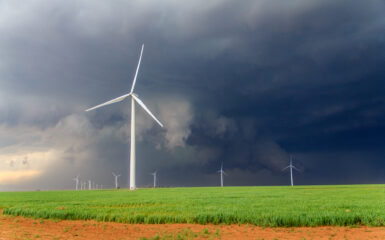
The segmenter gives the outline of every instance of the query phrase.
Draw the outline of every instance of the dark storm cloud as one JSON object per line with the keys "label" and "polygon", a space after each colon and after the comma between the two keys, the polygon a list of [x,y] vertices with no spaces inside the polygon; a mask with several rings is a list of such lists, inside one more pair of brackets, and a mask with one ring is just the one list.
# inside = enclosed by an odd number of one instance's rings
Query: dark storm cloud
{"label": "dark storm cloud", "polygon": [[[164,186],[215,185],[217,180],[214,174],[223,161],[229,175],[227,183],[236,185],[271,184],[286,184],[287,173],[281,172],[291,153],[296,156],[296,163],[303,170],[298,176],[298,184],[383,182],[378,169],[384,167],[385,101],[385,54],[385,5],[383,1],[243,1],[178,2],[132,1],[99,2],[91,1],[49,1],[35,0],[27,3],[20,1],[1,1],[0,6],[0,129],[2,133],[0,144],[1,165],[7,172],[10,165],[33,176],[40,174],[29,182],[3,184],[4,188],[59,188],[72,186],[71,178],[79,173],[83,178],[112,184],[111,172],[120,170],[125,181],[128,167],[129,103],[120,103],[86,114],[83,109],[126,93],[130,87],[141,43],[145,44],[144,54],[136,90],[140,96],[165,125],[165,129],[160,129],[139,109],[137,118],[138,150],[138,184],[144,186],[152,181],[148,172],[158,169]],[[52,174],[60,168],[60,174]]]}

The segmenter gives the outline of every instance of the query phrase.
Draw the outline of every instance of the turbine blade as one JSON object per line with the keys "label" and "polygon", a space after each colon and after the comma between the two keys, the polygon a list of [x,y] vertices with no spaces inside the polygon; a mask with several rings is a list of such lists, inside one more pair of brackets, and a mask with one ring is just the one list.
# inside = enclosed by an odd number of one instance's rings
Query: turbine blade
{"label": "turbine blade", "polygon": [[282,171],[290,167],[291,166],[288,166],[284,168],[280,171]]}
{"label": "turbine blade", "polygon": [[163,126],[163,125],[150,111],[140,99],[134,95],[131,96],[137,101],[137,103],[152,117],[162,128]]}
{"label": "turbine blade", "polygon": [[135,85],[137,77],[137,76],[139,69],[141,61],[143,51],[144,45],[143,43],[142,46],[140,56],[136,70],[136,71],[133,82],[132,87],[130,93],[134,93],[133,92]]}
{"label": "turbine blade", "polygon": [[98,108],[114,103],[119,102],[123,100],[131,94],[126,94],[122,96],[121,96],[106,102],[93,107],[86,110],[87,112],[95,109]]}
{"label": "turbine blade", "polygon": [[223,173],[226,177],[227,176],[229,175],[227,173],[223,171]]}
{"label": "turbine blade", "polygon": [[292,166],[292,168],[298,171],[301,171],[299,169],[294,166]]}

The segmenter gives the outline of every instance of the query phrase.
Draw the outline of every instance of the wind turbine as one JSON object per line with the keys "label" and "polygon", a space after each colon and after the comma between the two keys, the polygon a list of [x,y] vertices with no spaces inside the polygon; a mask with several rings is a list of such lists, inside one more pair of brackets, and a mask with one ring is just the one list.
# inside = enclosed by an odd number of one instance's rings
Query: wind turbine
{"label": "wind turbine", "polygon": [[128,97],[131,97],[131,137],[130,148],[131,146],[130,153],[130,190],[136,190],[135,175],[135,168],[136,164],[135,153],[135,101],[163,128],[163,125],[150,111],[146,106],[138,97],[134,92],[134,89],[139,69],[141,61],[144,45],[142,45],[138,64],[136,70],[132,86],[130,92],[126,94],[106,102],[91,108],[90,108],[85,111],[90,111],[94,109],[99,108],[111,104],[122,101]]}
{"label": "wind turbine", "polygon": [[157,175],[157,171],[153,171],[155,172],[149,174],[153,175],[154,179],[153,187],[156,188],[156,181]]}
{"label": "wind turbine", "polygon": [[226,176],[228,175],[223,171],[223,161],[221,167],[221,169],[217,172],[220,173],[221,179],[221,187],[223,187],[223,175],[227,175]]}
{"label": "wind turbine", "polygon": [[115,179],[115,189],[118,189],[118,177],[122,176],[119,174],[120,175],[116,175],[115,173],[112,173]]}
{"label": "wind turbine", "polygon": [[76,183],[76,190],[78,190],[79,179],[79,175],[74,178],[73,179]]}
{"label": "wind turbine", "polygon": [[91,184],[91,180],[88,180],[89,190],[92,190]]}
{"label": "wind turbine", "polygon": [[291,186],[295,185],[293,183],[293,173],[292,169],[294,169],[298,171],[299,171],[299,169],[295,167],[292,163],[292,157],[290,154],[290,165],[282,169],[282,171],[288,168],[290,168],[291,184]]}

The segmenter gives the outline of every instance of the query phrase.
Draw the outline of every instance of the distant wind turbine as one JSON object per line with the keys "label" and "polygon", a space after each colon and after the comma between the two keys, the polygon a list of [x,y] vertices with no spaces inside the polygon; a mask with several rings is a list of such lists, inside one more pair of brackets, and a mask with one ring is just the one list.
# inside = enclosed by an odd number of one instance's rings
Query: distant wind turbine
{"label": "distant wind turbine", "polygon": [[73,179],[76,183],[76,190],[78,190],[79,180],[79,175],[74,178]]}
{"label": "distant wind turbine", "polygon": [[93,189],[92,188],[91,184],[91,180],[88,180],[89,190]]}
{"label": "distant wind turbine", "polygon": [[120,174],[116,175],[115,173],[112,173],[115,179],[115,189],[118,189],[118,179],[121,175]]}
{"label": "distant wind turbine", "polygon": [[221,168],[218,172],[219,174],[220,172],[221,180],[221,187],[223,187],[223,175],[227,175],[226,176],[228,175],[223,171],[223,163],[222,161]]}
{"label": "distant wind turbine", "polygon": [[153,184],[153,187],[156,188],[157,175],[157,171],[153,171],[155,172],[149,174],[153,175],[153,180],[154,178],[153,182],[154,180]]}
{"label": "distant wind turbine", "polygon": [[163,127],[162,123],[154,116],[146,106],[138,97],[134,92],[134,89],[139,69],[141,61],[144,45],[142,45],[138,64],[136,70],[132,86],[130,92],[126,94],[106,102],[91,108],[90,108],[85,111],[90,111],[94,109],[99,108],[111,104],[122,101],[127,97],[131,97],[131,138],[130,147],[131,145],[130,154],[130,190],[136,190],[135,175],[136,160],[135,157],[135,101],[156,121],[161,127]]}
{"label": "distant wind turbine", "polygon": [[293,179],[293,173],[292,169],[294,169],[298,171],[299,171],[299,169],[295,167],[292,163],[292,156],[290,156],[290,165],[289,165],[286,167],[282,169],[282,171],[288,169],[286,168],[290,168],[291,185],[292,186],[294,186]]}

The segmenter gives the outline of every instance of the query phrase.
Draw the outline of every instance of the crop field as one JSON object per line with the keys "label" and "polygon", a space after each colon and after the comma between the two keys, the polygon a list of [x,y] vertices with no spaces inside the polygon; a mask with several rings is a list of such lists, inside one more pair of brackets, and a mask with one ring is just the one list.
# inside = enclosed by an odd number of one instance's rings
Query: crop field
{"label": "crop field", "polygon": [[65,191],[9,192],[0,193],[0,206],[3,210],[3,215],[9,215],[48,219],[85,220],[91,220],[111,222],[156,224],[171,223],[226,224],[249,224],[267,227],[331,226],[351,226],[356,225],[385,226],[385,185],[340,185],[338,186],[310,186],[280,187],[236,187],[176,188],[140,189],[135,191],[119,190]]}

